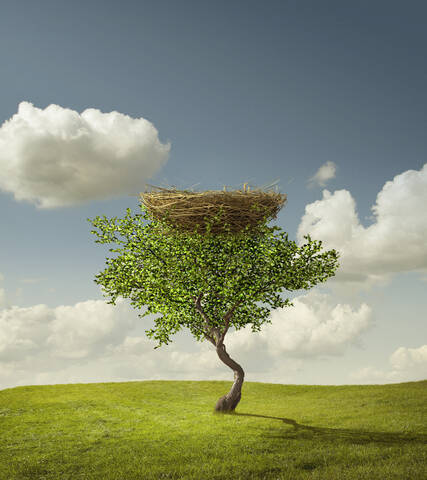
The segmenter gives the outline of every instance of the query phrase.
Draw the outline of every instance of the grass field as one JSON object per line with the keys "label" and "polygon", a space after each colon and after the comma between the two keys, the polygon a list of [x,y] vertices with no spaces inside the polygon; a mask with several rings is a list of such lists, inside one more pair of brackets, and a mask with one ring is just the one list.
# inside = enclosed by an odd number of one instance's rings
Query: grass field
{"label": "grass field", "polygon": [[427,381],[375,386],[293,386],[246,382],[243,387],[243,396],[235,414],[213,414],[216,399],[228,391],[231,382],[145,381],[137,382],[18,387],[0,391],[0,480],[35,479],[81,480],[186,479],[206,480],[211,479],[325,479],[414,480],[427,478]]}

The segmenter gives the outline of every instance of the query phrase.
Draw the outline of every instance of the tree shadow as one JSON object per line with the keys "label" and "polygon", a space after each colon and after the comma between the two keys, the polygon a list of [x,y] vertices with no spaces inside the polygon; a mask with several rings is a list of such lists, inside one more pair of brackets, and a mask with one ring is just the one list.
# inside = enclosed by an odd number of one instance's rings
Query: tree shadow
{"label": "tree shadow", "polygon": [[292,419],[281,417],[277,417],[255,414],[233,412],[232,415],[271,419],[282,421],[285,424],[292,426],[293,430],[287,429],[280,432],[275,431],[270,437],[272,438],[289,439],[308,439],[337,442],[344,442],[360,444],[372,443],[393,444],[419,443],[427,445],[427,434],[419,433],[364,431],[360,429],[345,429],[322,427],[318,427],[301,424]]}

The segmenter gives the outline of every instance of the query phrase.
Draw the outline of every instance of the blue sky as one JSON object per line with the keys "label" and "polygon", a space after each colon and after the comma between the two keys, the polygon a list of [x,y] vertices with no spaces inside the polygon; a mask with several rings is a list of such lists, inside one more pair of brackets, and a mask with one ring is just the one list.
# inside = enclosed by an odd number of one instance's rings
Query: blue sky
{"label": "blue sky", "polygon": [[386,383],[427,378],[427,242],[427,213],[427,178],[426,7],[425,2],[362,1],[358,2],[147,1],[35,2],[3,1],[0,22],[1,96],[0,127],[0,214],[2,228],[0,262],[0,388],[24,384],[111,381],[157,378],[172,379],[232,379],[208,344],[198,344],[187,331],[177,335],[175,344],[153,351],[154,343],[143,337],[151,317],[139,318],[126,302],[114,309],[106,304],[93,278],[103,267],[108,250],[95,243],[87,219],[97,215],[122,216],[128,206],[138,212],[137,195],[147,184],[204,190],[241,187],[244,182],[258,188],[279,179],[277,190],[288,195],[288,202],[273,222],[297,241],[307,232],[342,252],[342,268],[331,282],[299,295],[294,309],[272,312],[274,322],[260,334],[230,332],[228,350],[246,368],[247,380],[315,384]]}

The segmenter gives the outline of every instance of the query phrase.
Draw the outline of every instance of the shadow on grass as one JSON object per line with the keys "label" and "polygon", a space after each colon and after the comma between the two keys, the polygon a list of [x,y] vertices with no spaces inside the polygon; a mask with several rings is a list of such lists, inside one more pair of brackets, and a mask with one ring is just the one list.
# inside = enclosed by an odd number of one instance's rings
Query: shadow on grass
{"label": "shadow on grass", "polygon": [[280,420],[285,424],[293,426],[293,430],[288,430],[271,435],[271,438],[292,439],[310,439],[345,442],[361,444],[370,443],[397,444],[414,443],[427,444],[427,434],[395,432],[389,432],[367,431],[356,429],[342,429],[322,427],[316,427],[297,423],[294,419],[246,413],[233,412],[232,415],[237,416],[242,416]]}

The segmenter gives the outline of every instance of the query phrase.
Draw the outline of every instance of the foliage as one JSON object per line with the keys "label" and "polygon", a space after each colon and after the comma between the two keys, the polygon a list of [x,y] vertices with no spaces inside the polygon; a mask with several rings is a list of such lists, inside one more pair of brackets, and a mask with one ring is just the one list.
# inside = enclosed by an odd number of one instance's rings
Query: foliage
{"label": "foliage", "polygon": [[88,219],[96,229],[90,232],[97,236],[96,243],[115,243],[117,248],[110,248],[117,256],[106,260],[106,269],[95,276],[95,282],[101,286],[104,294],[112,299],[107,303],[115,304],[117,297],[130,298],[133,308],[149,307],[140,317],[155,313],[162,313],[161,317],[155,318],[155,328],[146,331],[148,336],[158,341],[157,348],[170,342],[170,336],[186,326],[198,341],[206,339],[217,342],[224,337],[230,325],[238,330],[250,324],[252,331],[259,331],[262,325],[269,322],[270,309],[257,306],[256,302],[268,304],[274,309],[293,305],[288,298],[283,301],[279,294],[284,289],[291,291],[310,288],[334,275],[338,265],[338,254],[334,249],[320,254],[322,242],[313,240],[307,234],[304,238],[308,241],[300,247],[283,232],[276,237],[273,232],[280,227],[268,227],[266,217],[256,232],[245,229],[239,234],[231,234],[227,226],[225,233],[213,235],[210,231],[214,222],[220,221],[221,212],[207,221],[206,234],[180,232],[165,221],[154,221],[144,225],[144,220],[150,219],[142,204],[142,213],[132,214],[129,207],[123,219],[96,216],[93,220]]}

